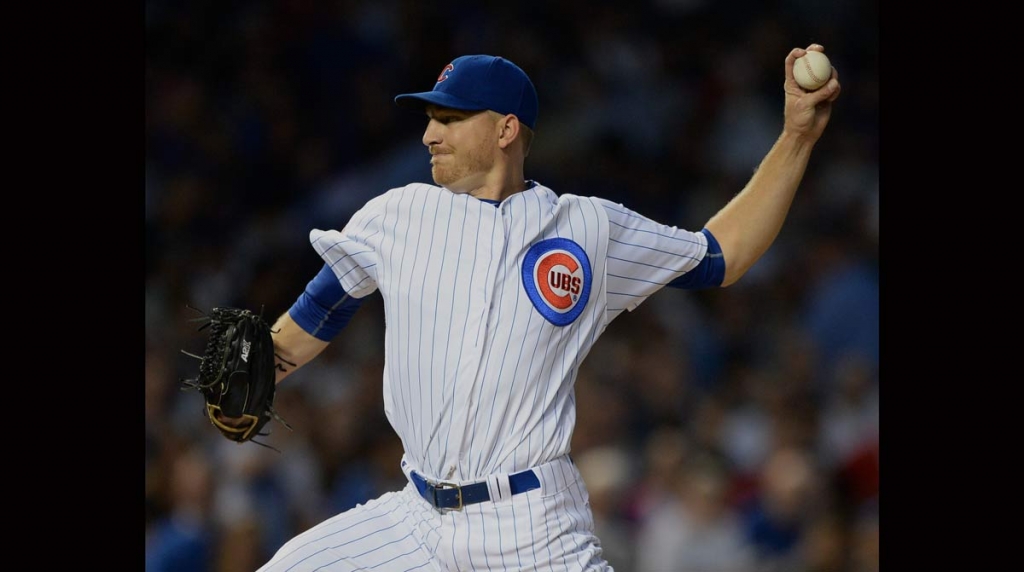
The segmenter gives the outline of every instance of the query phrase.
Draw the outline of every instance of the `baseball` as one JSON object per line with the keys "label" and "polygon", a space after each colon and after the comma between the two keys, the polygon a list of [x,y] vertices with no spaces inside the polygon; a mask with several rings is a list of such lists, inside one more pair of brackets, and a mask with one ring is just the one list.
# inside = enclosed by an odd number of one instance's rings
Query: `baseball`
{"label": "baseball", "polygon": [[796,82],[803,88],[809,91],[813,91],[818,89],[822,86],[830,79],[832,71],[832,67],[829,59],[824,53],[816,51],[808,51],[805,55],[795,60],[793,70]]}

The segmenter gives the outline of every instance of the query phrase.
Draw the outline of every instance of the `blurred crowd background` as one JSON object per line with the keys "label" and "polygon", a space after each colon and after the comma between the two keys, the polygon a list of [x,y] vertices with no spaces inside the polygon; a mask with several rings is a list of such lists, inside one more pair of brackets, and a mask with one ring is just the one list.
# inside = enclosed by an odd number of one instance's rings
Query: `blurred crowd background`
{"label": "blurred crowd background", "polygon": [[821,42],[841,76],[843,90],[777,243],[740,283],[727,289],[693,292],[665,289],[611,324],[584,364],[577,383],[578,422],[571,451],[587,482],[599,534],[608,560],[621,572],[865,572],[879,568],[878,4],[871,0],[739,0],[424,2],[414,0],[250,1],[146,0],[145,287],[145,555],[147,572],[253,572],[287,539],[335,513],[406,484],[398,466],[402,447],[382,414],[383,314],[379,293],[372,295],[328,350],[278,388],[277,407],[294,431],[272,424],[266,447],[230,443],[208,424],[198,392],[181,390],[180,378],[194,376],[199,362],[180,351],[202,352],[205,339],[191,320],[218,304],[262,309],[271,320],[288,308],[323,263],[307,242],[310,228],[340,228],[366,200],[394,186],[430,179],[428,156],[420,141],[426,118],[394,107],[394,94],[430,89],[442,67],[459,54],[484,53],[506,56],[527,71],[539,90],[540,115],[526,174],[561,193],[603,196],[669,224],[696,230],[745,183],[782,128],[783,61],[790,48]]}

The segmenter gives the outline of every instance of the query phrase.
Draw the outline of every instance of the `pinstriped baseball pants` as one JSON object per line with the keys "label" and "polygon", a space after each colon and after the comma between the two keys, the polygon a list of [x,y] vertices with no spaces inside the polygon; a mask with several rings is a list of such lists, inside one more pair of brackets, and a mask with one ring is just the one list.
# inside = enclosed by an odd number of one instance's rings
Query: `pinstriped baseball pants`
{"label": "pinstriped baseball pants", "polygon": [[[542,487],[515,495],[466,506],[460,510],[439,511],[424,500],[411,482],[401,491],[389,493],[337,515],[300,534],[282,546],[258,572],[333,572],[367,570],[385,571],[462,572],[486,571],[611,572],[612,568],[603,558],[598,539],[593,534],[594,523],[585,487],[575,466],[567,456],[534,468]],[[490,486],[493,499],[501,489],[508,490],[507,483]]]}

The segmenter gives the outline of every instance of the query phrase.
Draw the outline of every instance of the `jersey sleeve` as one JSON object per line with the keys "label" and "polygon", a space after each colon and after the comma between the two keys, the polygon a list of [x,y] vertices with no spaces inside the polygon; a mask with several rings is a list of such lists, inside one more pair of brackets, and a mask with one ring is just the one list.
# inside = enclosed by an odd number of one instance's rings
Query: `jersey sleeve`
{"label": "jersey sleeve", "polygon": [[623,206],[604,199],[596,199],[609,216],[609,238],[607,262],[607,295],[609,311],[632,311],[651,295],[696,267],[706,254],[708,247],[707,237],[700,232],[695,232],[660,223]]}
{"label": "jersey sleeve", "polygon": [[382,235],[381,230],[384,216],[383,203],[383,195],[370,201],[353,215],[342,231],[313,229],[309,235],[312,246],[334,273],[346,293],[353,298],[362,298],[377,290],[377,267],[379,260],[379,246]]}

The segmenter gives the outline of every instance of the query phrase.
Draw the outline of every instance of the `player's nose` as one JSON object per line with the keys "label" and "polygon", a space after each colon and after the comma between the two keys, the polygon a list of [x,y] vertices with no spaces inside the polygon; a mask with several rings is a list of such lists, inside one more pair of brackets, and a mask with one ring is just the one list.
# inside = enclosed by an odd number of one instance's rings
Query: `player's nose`
{"label": "player's nose", "polygon": [[435,145],[441,142],[440,128],[441,124],[432,118],[428,123],[421,140],[423,144],[429,148],[431,145]]}

